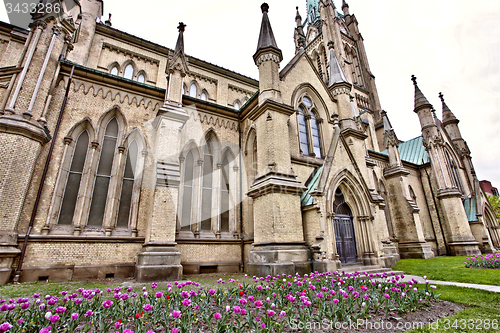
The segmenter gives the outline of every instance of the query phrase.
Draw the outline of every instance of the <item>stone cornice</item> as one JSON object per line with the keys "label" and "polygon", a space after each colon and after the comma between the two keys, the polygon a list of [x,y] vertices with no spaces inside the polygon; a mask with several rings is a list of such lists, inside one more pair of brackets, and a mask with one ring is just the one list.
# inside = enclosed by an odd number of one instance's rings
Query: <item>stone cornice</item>
{"label": "stone cornice", "polygon": [[132,51],[131,50],[119,47],[106,42],[104,42],[102,48],[105,49],[109,49],[110,51],[114,51],[118,53],[122,53],[126,56],[131,56],[131,58],[135,58],[139,60],[141,60],[145,62],[149,62],[153,64],[159,65],[160,61],[157,59],[152,58]]}
{"label": "stone cornice", "polygon": [[38,142],[42,145],[50,141],[50,138],[44,130],[38,123],[35,123],[25,119],[20,115],[5,115],[0,117],[0,133],[7,133],[15,135],[21,135]]}
{"label": "stone cornice", "polygon": [[407,170],[401,165],[391,165],[393,166],[386,167],[383,171],[384,177],[387,179],[400,176],[405,176],[410,174],[411,173]]}
{"label": "stone cornice", "polygon": [[247,193],[248,196],[254,198],[270,193],[290,194],[299,195],[303,193],[307,189],[301,182],[297,181],[295,176],[291,175],[283,174],[271,171],[264,175],[256,179],[254,183]]}

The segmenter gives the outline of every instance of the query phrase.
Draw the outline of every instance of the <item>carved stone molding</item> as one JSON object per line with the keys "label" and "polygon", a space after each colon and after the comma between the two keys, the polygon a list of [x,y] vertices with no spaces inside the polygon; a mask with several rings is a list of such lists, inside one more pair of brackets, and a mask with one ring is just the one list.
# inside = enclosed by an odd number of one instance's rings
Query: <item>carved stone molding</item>
{"label": "carved stone molding", "polygon": [[124,54],[125,56],[129,56],[136,59],[159,66],[159,60],[145,56],[141,54],[133,52],[127,49],[122,48],[108,43],[103,43],[102,49],[108,49],[113,52],[120,53]]}
{"label": "carved stone molding", "polygon": [[256,61],[256,64],[258,68],[263,62],[268,61],[273,61],[279,64],[280,63],[280,59],[278,55],[273,53],[265,53],[261,55],[260,55]]}

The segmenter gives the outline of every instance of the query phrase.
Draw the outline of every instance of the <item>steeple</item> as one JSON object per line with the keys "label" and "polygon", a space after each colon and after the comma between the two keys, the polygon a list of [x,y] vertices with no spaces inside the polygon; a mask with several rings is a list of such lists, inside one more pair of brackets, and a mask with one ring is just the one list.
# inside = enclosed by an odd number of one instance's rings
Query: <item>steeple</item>
{"label": "steeple", "polygon": [[416,112],[418,108],[422,107],[423,106],[428,106],[432,107],[431,105],[421,91],[418,86],[416,81],[416,77],[412,74],[411,79],[413,82],[415,89],[414,107],[414,111]]}
{"label": "steeple", "polygon": [[267,99],[273,100],[277,102],[282,102],[279,84],[280,80],[279,75],[279,65],[283,58],[282,51],[278,48],[271,26],[268,15],[269,5],[266,3],[262,3],[261,8],[263,14],[256,54],[253,55],[254,62],[259,69],[259,88],[260,92],[259,99],[259,104],[261,104]]}
{"label": "steeple", "polygon": [[341,67],[339,62],[336,56],[334,48],[334,42],[329,40],[328,45],[330,52],[330,73],[328,86],[332,86],[334,84],[343,82],[347,82],[346,78]]}
{"label": "steeple", "polygon": [[442,121],[445,125],[449,123],[454,122],[458,123],[459,121],[452,112],[446,104],[444,100],[444,97],[442,93],[440,91],[439,96],[440,100],[441,98],[442,104]]}

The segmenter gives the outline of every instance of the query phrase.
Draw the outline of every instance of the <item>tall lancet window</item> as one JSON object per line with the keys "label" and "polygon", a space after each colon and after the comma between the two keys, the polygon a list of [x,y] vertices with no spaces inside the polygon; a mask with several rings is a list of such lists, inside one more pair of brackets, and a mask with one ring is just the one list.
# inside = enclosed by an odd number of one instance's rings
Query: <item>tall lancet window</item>
{"label": "tall lancet window", "polygon": [[211,230],[212,204],[212,194],[213,186],[212,182],[213,176],[213,159],[213,146],[212,142],[209,138],[206,142],[204,149],[203,167],[202,188],[202,194],[201,217],[201,230]]}
{"label": "tall lancet window", "polygon": [[221,189],[221,209],[220,228],[221,232],[229,232],[229,221],[230,191],[230,183],[229,162],[227,156],[223,159],[221,170],[221,185],[220,183]]}
{"label": "tall lancet window", "polygon": [[107,124],[105,132],[94,186],[88,221],[88,225],[93,226],[101,226],[103,221],[111,175],[117,140],[119,130],[118,123],[116,118],[112,118]]}
{"label": "tall lancet window", "polygon": [[89,133],[85,130],[80,135],[77,140],[73,155],[71,164],[67,180],[59,216],[58,224],[63,225],[70,225],[72,222],[77,199],[84,167],[89,143]]}
{"label": "tall lancet window", "polygon": [[193,82],[190,87],[190,90],[189,94],[191,97],[195,97],[196,99],[197,95],[197,88],[195,84]]}
{"label": "tall lancet window", "polygon": [[311,112],[311,131],[313,142],[313,146],[314,152],[316,157],[321,158],[322,158],[321,146],[321,142],[319,128],[319,124],[314,112]]}
{"label": "tall lancet window", "polygon": [[180,226],[182,231],[189,231],[190,229],[192,209],[193,190],[194,172],[194,159],[193,152],[189,151],[186,156],[184,163],[183,188],[183,192],[181,217]]}
{"label": "tall lancet window", "polygon": [[448,151],[445,150],[445,155],[449,169],[451,177],[455,187],[457,187],[458,190],[463,193],[462,187],[461,184],[457,170],[458,169],[454,161],[450,156],[448,152]]}
{"label": "tall lancet window", "polygon": [[303,155],[312,155],[318,158],[323,158],[320,126],[321,120],[318,116],[317,109],[311,99],[305,96],[299,101],[298,112],[298,118],[299,134],[300,148]]}
{"label": "tall lancet window", "polygon": [[126,161],[122,182],[121,193],[119,207],[116,226],[119,227],[128,228],[128,223],[129,219],[132,195],[136,172],[137,159],[138,155],[138,146],[135,140],[129,145],[127,152]]}
{"label": "tall lancet window", "polygon": [[299,105],[298,112],[298,120],[299,130],[300,148],[302,152],[302,154],[306,155],[310,155],[309,147],[308,132],[306,120],[303,108]]}

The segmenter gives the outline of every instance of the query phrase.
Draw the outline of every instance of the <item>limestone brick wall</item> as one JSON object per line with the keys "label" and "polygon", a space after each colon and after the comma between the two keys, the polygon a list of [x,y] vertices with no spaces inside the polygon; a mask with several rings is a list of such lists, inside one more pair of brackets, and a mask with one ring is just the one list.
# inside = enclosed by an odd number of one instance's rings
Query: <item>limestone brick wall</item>
{"label": "limestone brick wall", "polygon": [[239,244],[178,244],[177,246],[181,253],[181,263],[198,262],[214,262],[214,263],[222,261],[241,261],[241,250]]}
{"label": "limestone brick wall", "polygon": [[209,76],[202,71],[197,68],[193,68],[189,74],[183,79],[185,87],[184,90],[184,94],[190,95],[190,88],[193,83],[197,86],[197,94],[196,98],[201,98],[202,92],[205,90],[208,95],[207,97],[207,101],[218,103],[217,99],[218,81],[213,75]]}
{"label": "limestone brick wall", "polygon": [[0,32],[0,67],[15,66],[18,61],[24,45],[24,43],[17,39],[13,39],[7,34]]}
{"label": "limestone brick wall", "polygon": [[127,264],[135,264],[138,253],[142,247],[142,244],[132,243],[112,243],[87,241],[85,242],[29,242],[23,267],[49,266],[66,265],[88,265]]}
{"label": "limestone brick wall", "polygon": [[40,143],[23,136],[6,133],[0,133],[0,173],[0,197],[4,199],[0,203],[0,230],[16,231],[15,226],[21,215],[22,205],[25,200],[30,201],[30,197],[25,199],[27,188],[33,185],[31,178],[36,159],[40,151]]}
{"label": "limestone brick wall", "polygon": [[292,167],[297,177],[297,180],[304,184],[308,179],[315,168],[314,164],[309,166],[301,163],[292,163]]}
{"label": "limestone brick wall", "polygon": [[430,218],[428,205],[434,202],[427,202],[426,197],[422,183],[419,177],[419,171],[415,169],[408,168],[406,169],[410,171],[410,175],[408,175],[408,185],[411,186],[416,196],[416,201],[417,205],[420,209],[419,213],[421,222],[423,227],[425,239],[428,240],[433,239],[435,242],[435,235],[432,224],[431,218]]}

